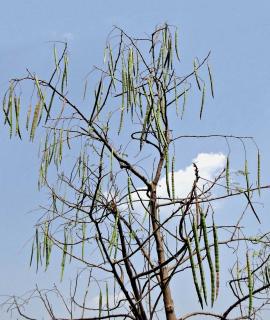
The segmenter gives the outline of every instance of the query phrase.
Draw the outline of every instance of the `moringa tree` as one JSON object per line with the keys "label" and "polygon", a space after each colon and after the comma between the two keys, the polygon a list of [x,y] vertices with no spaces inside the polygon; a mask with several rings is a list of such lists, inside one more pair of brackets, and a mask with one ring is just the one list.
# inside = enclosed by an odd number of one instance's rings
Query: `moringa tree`
{"label": "moringa tree", "polygon": [[[208,62],[209,54],[201,61],[195,58],[192,71],[184,76],[177,73],[180,57],[176,28],[166,25],[158,27],[149,37],[138,39],[130,36],[118,28],[114,28],[105,49],[104,67],[94,69],[100,76],[87,108],[73,101],[68,92],[68,53],[66,44],[62,44],[62,50],[59,56],[54,46],[54,66],[50,79],[42,80],[34,73],[29,71],[25,77],[12,79],[3,100],[4,123],[9,126],[10,136],[23,136],[21,123],[25,121],[30,140],[34,141],[37,129],[44,134],[38,185],[48,190],[50,195],[49,202],[42,210],[33,241],[31,263],[46,270],[50,267],[53,251],[61,252],[60,267],[62,280],[68,262],[81,269],[76,276],[68,300],[55,286],[54,291],[65,307],[66,315],[59,315],[47,292],[36,288],[35,294],[41,301],[49,319],[156,319],[179,320],[210,317],[216,319],[258,319],[269,303],[269,233],[259,234],[245,233],[245,217],[250,211],[260,223],[254,200],[267,186],[260,186],[260,155],[258,150],[256,182],[252,182],[246,156],[243,170],[231,178],[230,157],[223,157],[224,167],[211,179],[203,175],[198,164],[193,162],[193,179],[187,193],[180,191],[185,182],[177,177],[178,159],[183,148],[178,145],[189,139],[225,139],[229,144],[231,140],[239,141],[245,149],[245,142],[253,138],[218,134],[212,135],[180,135],[179,127],[185,113],[187,94],[194,88],[201,96],[197,115],[202,118],[207,88],[214,99],[213,80]],[[216,202],[239,198],[246,204],[245,211],[231,212],[225,225],[216,215]],[[25,305],[28,299],[13,298],[9,300],[9,310],[16,310],[23,319],[41,319],[28,313]],[[29,82],[34,87],[30,105],[27,112],[21,106],[21,92],[25,82]],[[186,310],[182,304],[183,293],[193,298],[193,310]],[[216,307],[216,302],[224,299],[225,294],[229,296],[227,306]],[[220,269],[226,267],[230,261],[229,273],[220,278]],[[83,97],[87,100],[89,90],[86,80]],[[207,79],[203,80],[200,74],[205,74]],[[225,289],[219,294],[219,287]],[[56,181],[50,182],[55,175]],[[183,288],[189,282],[189,288]]]}

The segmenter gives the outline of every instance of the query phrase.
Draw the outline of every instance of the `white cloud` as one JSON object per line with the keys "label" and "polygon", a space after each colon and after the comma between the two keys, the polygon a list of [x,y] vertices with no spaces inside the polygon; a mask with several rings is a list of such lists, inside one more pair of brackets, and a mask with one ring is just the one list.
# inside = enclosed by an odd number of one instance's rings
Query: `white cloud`
{"label": "white cloud", "polygon": [[[191,162],[186,168],[178,170],[174,172],[175,190],[175,194],[176,198],[183,198],[187,196],[190,192],[192,188],[195,179],[195,175],[193,163],[197,165],[200,177],[208,180],[213,181],[218,174],[224,169],[226,162],[226,156],[221,153],[199,153]],[[159,184],[157,188],[157,197],[164,198],[168,198],[166,183],[166,178],[164,175],[160,180]],[[134,202],[134,207],[138,208],[140,206],[138,202],[139,198],[138,195],[133,194],[132,198]],[[148,201],[149,199],[146,194],[146,192],[140,191],[139,194],[142,200]],[[207,183],[204,179],[200,179],[198,185],[200,187]],[[169,175],[169,179],[171,182],[171,172]]]}
{"label": "white cloud", "polygon": [[[181,198],[187,196],[191,189],[195,179],[195,175],[193,163],[197,165],[199,172],[199,176],[205,179],[209,180],[213,180],[216,176],[225,166],[226,160],[226,156],[221,153],[200,153],[191,162],[191,164],[184,169],[179,170],[174,173],[175,187],[175,196]],[[164,176],[160,181],[158,188],[157,193],[159,197],[167,197],[166,180]],[[198,182],[200,187],[206,182],[202,180]]]}

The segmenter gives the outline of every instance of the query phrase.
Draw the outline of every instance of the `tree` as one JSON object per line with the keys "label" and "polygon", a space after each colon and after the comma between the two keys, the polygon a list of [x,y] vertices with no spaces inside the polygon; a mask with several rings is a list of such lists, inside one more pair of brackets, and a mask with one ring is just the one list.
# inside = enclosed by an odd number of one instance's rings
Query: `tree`
{"label": "tree", "polygon": [[[91,100],[90,107],[85,108],[72,101],[68,92],[68,51],[65,43],[59,57],[54,46],[54,67],[49,80],[40,80],[35,73],[29,71],[25,77],[12,79],[3,100],[4,119],[12,135],[22,138],[21,122],[25,121],[30,140],[34,141],[37,129],[45,133],[39,175],[39,188],[46,188],[50,194],[50,201],[38,221],[32,247],[31,264],[35,262],[37,267],[49,268],[53,250],[61,252],[61,280],[69,262],[84,269],[77,274],[70,297],[66,300],[57,288],[53,289],[66,308],[67,315],[57,315],[46,291],[35,290],[50,319],[155,319],[180,320],[207,317],[221,319],[258,319],[269,303],[269,233],[257,234],[245,233],[244,218],[249,210],[260,223],[254,200],[267,186],[260,186],[260,154],[257,148],[257,173],[253,184],[245,151],[245,141],[255,141],[250,137],[219,135],[179,135],[179,121],[184,117],[187,95],[195,86],[201,96],[198,113],[200,120],[203,115],[207,83],[214,99],[213,81],[209,63],[209,54],[201,61],[195,58],[193,69],[189,74],[178,76],[177,65],[180,61],[177,30],[166,24],[157,28],[150,37],[136,39],[115,27],[105,48],[104,68],[94,68],[99,74],[99,80]],[[231,178],[230,153],[225,160],[224,168],[211,181],[202,175],[197,164],[193,162],[193,181],[188,193],[183,196],[178,190],[182,181],[176,181],[175,171],[177,167],[178,143],[186,139],[211,139],[238,140],[243,145],[245,157],[244,169],[239,171]],[[214,203],[239,197],[246,205],[245,211],[238,215],[234,212],[226,224],[220,222],[216,215]],[[187,291],[192,291],[194,309],[185,315],[181,309],[181,290],[175,286],[176,281],[181,285],[186,277],[190,277],[190,287]],[[33,85],[32,103],[25,115],[21,113],[21,89],[26,81]],[[222,286],[227,282],[230,288],[231,304],[221,311],[217,311],[215,303],[224,296],[219,295],[220,281]],[[24,300],[13,298],[8,301],[22,318],[35,319],[24,310]],[[232,266],[228,275],[220,279],[220,269],[226,264],[219,252],[225,247]],[[90,298],[91,292],[98,296],[96,305]],[[84,91],[84,100],[89,90],[86,80]],[[200,77],[204,72],[208,76],[206,81]],[[55,174],[58,180],[54,183],[50,182]],[[77,155],[74,163],[68,156]]]}

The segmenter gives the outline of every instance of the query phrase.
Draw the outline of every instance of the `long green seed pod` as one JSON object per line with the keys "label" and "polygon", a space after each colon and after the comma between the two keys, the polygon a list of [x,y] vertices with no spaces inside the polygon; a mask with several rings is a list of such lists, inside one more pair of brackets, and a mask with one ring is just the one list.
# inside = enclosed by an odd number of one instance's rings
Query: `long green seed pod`
{"label": "long green seed pod", "polygon": [[170,172],[169,167],[170,167],[169,164],[169,152],[168,147],[166,147],[165,152],[165,161],[166,177],[166,184],[167,192],[170,199],[171,197],[170,187],[169,174],[169,170]]}
{"label": "long green seed pod", "polygon": [[102,296],[102,292],[100,289],[99,298],[99,319],[101,317],[102,313],[102,300],[103,300]]}
{"label": "long green seed pod", "polygon": [[67,238],[66,229],[64,229],[64,245],[62,250],[62,254],[61,269],[61,274],[60,279],[62,282],[64,273],[66,259],[67,249]]}
{"label": "long green seed pod", "polygon": [[178,30],[176,29],[174,38],[175,42],[174,40],[175,44],[175,51],[178,61],[180,61],[180,56],[178,46]]}
{"label": "long green seed pod", "polygon": [[246,187],[248,195],[248,198],[250,198],[250,189],[249,176],[248,167],[248,163],[247,159],[245,160],[244,173],[246,181]]}
{"label": "long green seed pod", "polygon": [[193,280],[196,291],[199,301],[200,304],[202,309],[203,309],[203,302],[199,286],[197,279],[195,264],[194,263],[192,250],[190,242],[188,238],[187,237],[186,242],[187,246],[189,255],[190,263],[192,272]]}
{"label": "long green seed pod", "polygon": [[214,97],[214,90],[213,79],[210,67],[208,63],[207,64],[208,72],[210,83],[211,93],[213,99]]}
{"label": "long green seed pod", "polygon": [[128,183],[127,181],[128,189],[128,194],[129,204],[132,210],[134,210],[132,198],[131,193],[131,179],[129,175],[128,176]]}
{"label": "long green seed pod", "polygon": [[257,156],[257,181],[258,193],[260,196],[261,182],[261,166],[260,153],[258,149]]}
{"label": "long green seed pod", "polygon": [[207,290],[206,286],[205,277],[203,266],[199,242],[199,239],[197,229],[197,225],[195,219],[192,225],[192,227],[195,243],[196,254],[199,267],[200,274],[201,280],[201,284],[203,291],[204,299],[207,306]]}
{"label": "long green seed pod", "polygon": [[16,124],[15,135],[18,135],[20,139],[22,139],[20,129],[19,123],[20,115],[20,97],[17,97],[19,98],[14,97],[15,112],[16,120]]}
{"label": "long green seed pod", "polygon": [[175,76],[174,78],[174,97],[175,101],[176,111],[177,116],[179,116],[178,100],[177,88],[177,84]]}
{"label": "long green seed pod", "polygon": [[250,316],[252,311],[253,303],[253,278],[250,266],[249,255],[247,251],[246,256],[247,271],[248,277],[248,281],[249,299],[248,314],[250,318]]}
{"label": "long green seed pod", "polygon": [[8,122],[10,126],[10,138],[12,137],[13,127],[13,98],[14,92],[13,83],[11,83],[10,86],[9,90],[8,107],[6,114],[8,115]]}
{"label": "long green seed pod", "polygon": [[194,73],[195,79],[199,90],[201,91],[201,86],[200,84],[198,75],[197,70],[197,65],[196,60],[193,61]]}
{"label": "long green seed pod", "polygon": [[184,88],[183,101],[182,107],[181,120],[182,120],[184,115],[186,103],[186,91],[187,93],[186,88]]}
{"label": "long green seed pod", "polygon": [[205,85],[204,83],[203,87],[201,100],[200,115],[200,120],[202,118],[203,108],[204,108],[205,96]]}
{"label": "long green seed pod", "polygon": [[217,229],[215,225],[215,223],[213,220],[213,231],[214,245],[215,263],[216,281],[216,291],[215,298],[217,299],[219,291],[220,277],[220,272],[219,255],[219,249],[218,238]]}
{"label": "long green seed pod", "polygon": [[230,189],[230,164],[229,155],[226,160],[226,184],[227,192],[229,195]]}
{"label": "long green seed pod", "polygon": [[38,271],[38,269],[40,258],[40,252],[39,239],[38,228],[36,228],[35,238],[36,250],[36,271]]}
{"label": "long green seed pod", "polygon": [[36,105],[34,112],[31,128],[30,135],[30,141],[33,141],[34,139],[36,129],[38,122],[39,115],[40,113],[41,106],[41,102],[40,99]]}
{"label": "long green seed pod", "polygon": [[211,306],[213,306],[215,298],[215,276],[214,267],[212,261],[209,244],[208,239],[206,222],[204,213],[203,213],[201,209],[201,221],[203,232],[204,241],[205,245],[206,255],[209,267],[210,272],[211,286]]}
{"label": "long green seed pod", "polygon": [[172,159],[172,164],[171,177],[172,193],[173,201],[175,201],[175,173],[174,175],[175,167],[175,156],[173,156]]}

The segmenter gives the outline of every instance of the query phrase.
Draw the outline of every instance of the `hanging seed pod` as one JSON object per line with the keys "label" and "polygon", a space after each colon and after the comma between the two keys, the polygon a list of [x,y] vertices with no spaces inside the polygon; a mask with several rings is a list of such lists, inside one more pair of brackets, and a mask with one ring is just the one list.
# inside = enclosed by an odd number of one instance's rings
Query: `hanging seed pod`
{"label": "hanging seed pod", "polygon": [[196,251],[197,261],[198,262],[200,275],[201,281],[202,291],[203,289],[204,300],[207,306],[207,290],[206,286],[205,277],[203,266],[203,262],[202,260],[200,247],[199,243],[199,239],[197,229],[197,225],[195,219],[194,220],[192,226],[193,234],[195,242],[195,247]]}
{"label": "hanging seed pod", "polygon": [[203,232],[204,241],[205,245],[206,255],[209,267],[210,272],[211,286],[211,306],[213,306],[215,298],[215,276],[214,267],[212,261],[209,243],[208,240],[207,229],[205,217],[205,216],[201,209],[201,221]]}
{"label": "hanging seed pod", "polygon": [[174,77],[174,97],[175,101],[176,111],[177,116],[179,116],[179,112],[178,101],[177,86],[176,77]]}
{"label": "hanging seed pod", "polygon": [[128,189],[128,194],[129,204],[132,210],[134,210],[132,198],[131,193],[131,179],[129,175],[128,176],[128,183],[127,181]]}
{"label": "hanging seed pod", "polygon": [[211,70],[209,64],[207,63],[208,72],[210,83],[211,93],[213,99],[214,97],[214,91],[213,80]]}
{"label": "hanging seed pod", "polygon": [[67,249],[67,238],[66,229],[64,229],[64,245],[62,251],[62,255],[61,268],[61,272],[60,281],[64,280],[63,279],[64,272],[66,259]]}
{"label": "hanging seed pod", "polygon": [[16,119],[16,124],[15,135],[18,135],[20,139],[22,139],[20,129],[19,123],[20,115],[20,97],[16,98],[15,96],[14,98],[15,113]]}
{"label": "hanging seed pod", "polygon": [[41,101],[39,100],[35,107],[32,123],[31,127],[30,136],[30,141],[33,141],[34,139],[35,133],[37,126],[40,112],[41,106]]}
{"label": "hanging seed pod", "polygon": [[217,299],[219,291],[220,275],[219,258],[219,251],[218,236],[216,227],[214,221],[213,222],[213,231],[214,245],[215,263],[216,281],[216,290],[215,299]]}
{"label": "hanging seed pod", "polygon": [[175,176],[174,178],[175,174],[174,175],[175,167],[175,156],[173,156],[172,159],[172,166],[171,177],[172,193],[173,201],[175,201]]}
{"label": "hanging seed pod", "polygon": [[248,277],[248,282],[249,298],[248,313],[249,317],[251,316],[253,305],[253,278],[250,266],[249,255],[247,251],[246,256],[247,271]]}
{"label": "hanging seed pod", "polygon": [[204,106],[205,98],[205,85],[204,83],[203,87],[201,100],[200,115],[200,119],[201,121]]}
{"label": "hanging seed pod", "polygon": [[225,176],[226,174],[226,184],[227,192],[229,195],[230,189],[230,163],[229,156],[227,156],[226,163],[226,171]]}
{"label": "hanging seed pod", "polygon": [[246,187],[248,195],[248,198],[250,198],[250,188],[249,177],[248,166],[248,162],[246,158],[245,162],[244,173],[246,181]]}
{"label": "hanging seed pod", "polygon": [[184,88],[183,99],[182,109],[181,120],[182,120],[184,115],[186,103],[186,91],[187,93],[186,88]]}
{"label": "hanging seed pod", "polygon": [[197,71],[197,64],[195,59],[193,63],[194,70],[194,74],[197,85],[199,90],[201,91],[201,87]]}
{"label": "hanging seed pod", "polygon": [[108,284],[106,281],[106,306],[108,314],[108,317],[110,315],[110,311],[108,310],[110,310],[109,301],[109,293]]}
{"label": "hanging seed pod", "polygon": [[195,264],[194,263],[192,250],[190,242],[187,236],[186,242],[188,250],[190,262],[192,273],[193,278],[193,282],[195,287],[198,299],[202,309],[203,309],[203,302],[202,298],[201,293],[197,279],[196,270]]}
{"label": "hanging seed pod", "polygon": [[61,83],[61,92],[63,95],[64,91],[64,88],[67,87],[67,80],[68,64],[68,58],[66,53],[64,56],[64,66],[62,78]]}
{"label": "hanging seed pod", "polygon": [[8,108],[6,113],[7,115],[6,119],[8,119],[8,121],[10,128],[10,138],[12,137],[13,129],[13,98],[14,92],[13,83],[10,84],[9,93],[8,104]]}
{"label": "hanging seed pod", "polygon": [[174,39],[175,41],[175,50],[178,61],[180,62],[180,56],[178,46],[178,31],[176,28],[175,33]]}
{"label": "hanging seed pod", "polygon": [[57,71],[58,76],[59,75],[59,71],[58,58],[56,46],[54,45],[53,51],[54,59],[55,67]]}
{"label": "hanging seed pod", "polygon": [[99,298],[99,319],[101,317],[102,313],[102,300],[103,300],[102,296],[102,292],[100,289]]}
{"label": "hanging seed pod", "polygon": [[82,243],[81,252],[81,259],[83,260],[84,258],[85,248],[86,232],[86,223],[84,222],[82,222],[82,241],[81,245]]}
{"label": "hanging seed pod", "polygon": [[40,259],[40,251],[39,238],[38,229],[36,228],[35,238],[36,250],[36,271],[37,273]]}
{"label": "hanging seed pod", "polygon": [[171,197],[170,188],[169,173],[170,169],[169,171],[169,154],[168,147],[166,147],[165,152],[165,161],[166,177],[166,184],[167,192],[170,199]]}
{"label": "hanging seed pod", "polygon": [[260,153],[258,149],[257,156],[257,181],[258,193],[260,197],[261,181],[261,166]]}

